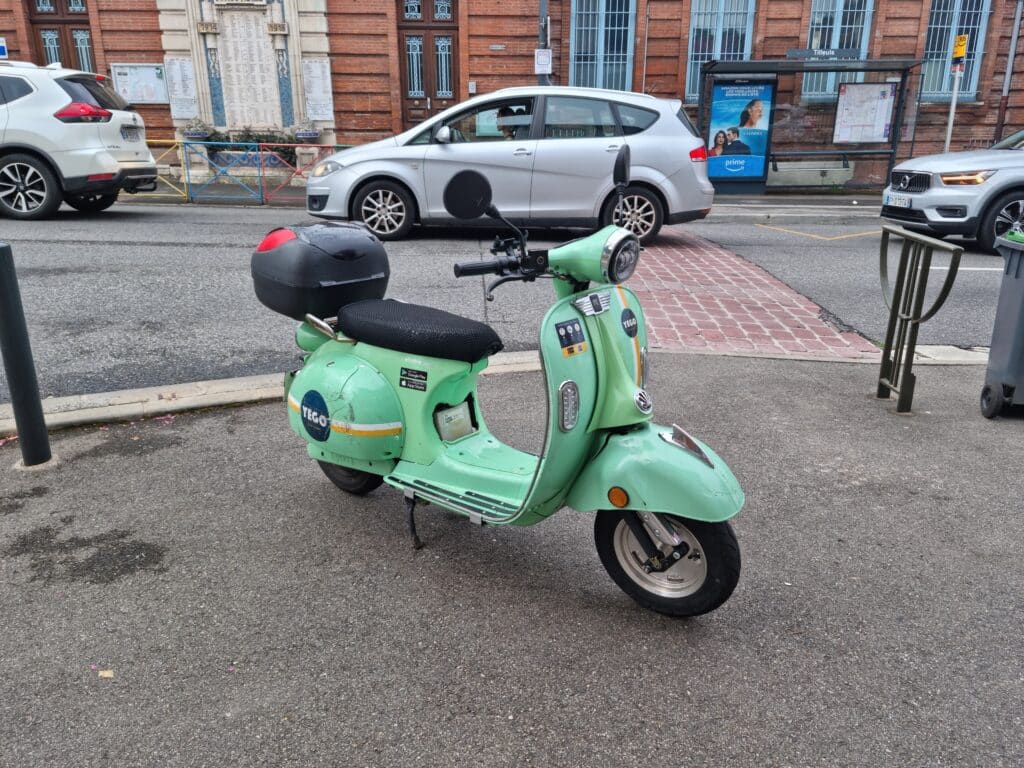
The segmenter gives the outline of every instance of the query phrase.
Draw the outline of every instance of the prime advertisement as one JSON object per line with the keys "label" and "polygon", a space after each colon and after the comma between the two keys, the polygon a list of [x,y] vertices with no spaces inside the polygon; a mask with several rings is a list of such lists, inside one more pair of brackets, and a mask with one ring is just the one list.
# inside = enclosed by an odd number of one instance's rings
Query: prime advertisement
{"label": "prime advertisement", "polygon": [[767,177],[767,157],[776,83],[772,81],[735,82],[715,82],[712,88],[710,112],[708,158],[708,175],[711,180],[761,181]]}

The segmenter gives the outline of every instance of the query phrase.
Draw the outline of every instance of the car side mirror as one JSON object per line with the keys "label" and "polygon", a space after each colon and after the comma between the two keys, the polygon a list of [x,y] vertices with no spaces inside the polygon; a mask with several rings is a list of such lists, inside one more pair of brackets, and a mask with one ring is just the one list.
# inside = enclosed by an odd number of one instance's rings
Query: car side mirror
{"label": "car side mirror", "polygon": [[443,125],[437,129],[434,135],[434,139],[437,143],[446,144],[451,143],[451,131],[449,127],[445,125]]}

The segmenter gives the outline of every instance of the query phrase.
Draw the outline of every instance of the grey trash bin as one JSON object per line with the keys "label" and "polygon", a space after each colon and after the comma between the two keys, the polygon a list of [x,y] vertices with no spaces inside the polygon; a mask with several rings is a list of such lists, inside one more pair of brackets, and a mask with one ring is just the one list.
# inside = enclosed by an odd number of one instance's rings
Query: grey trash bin
{"label": "grey trash bin", "polygon": [[980,400],[982,414],[987,418],[994,418],[1011,405],[1024,403],[1024,360],[1024,236],[1014,233],[1011,237],[1020,237],[1019,241],[1003,237],[997,238],[996,247],[1005,262],[998,302],[986,376]]}

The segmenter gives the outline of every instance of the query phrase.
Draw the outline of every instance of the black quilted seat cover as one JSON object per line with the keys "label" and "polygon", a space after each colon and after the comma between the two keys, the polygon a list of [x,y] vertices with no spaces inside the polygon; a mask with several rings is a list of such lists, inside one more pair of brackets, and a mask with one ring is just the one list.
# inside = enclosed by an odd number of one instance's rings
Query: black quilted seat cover
{"label": "black quilted seat cover", "polygon": [[473,363],[502,349],[503,345],[495,331],[488,325],[433,308],[389,300],[365,300],[346,305],[338,311],[338,329],[350,338],[373,345],[408,353]]}

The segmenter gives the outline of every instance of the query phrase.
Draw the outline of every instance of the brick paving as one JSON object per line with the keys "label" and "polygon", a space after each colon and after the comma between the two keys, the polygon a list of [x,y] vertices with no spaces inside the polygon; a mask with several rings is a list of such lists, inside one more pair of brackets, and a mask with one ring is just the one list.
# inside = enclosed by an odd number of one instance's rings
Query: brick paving
{"label": "brick paving", "polygon": [[826,320],[822,308],[757,266],[711,242],[677,228],[665,228],[655,245],[647,247],[629,284],[644,305],[650,346],[667,350],[809,359],[880,360],[880,350],[857,332],[841,330]]}

